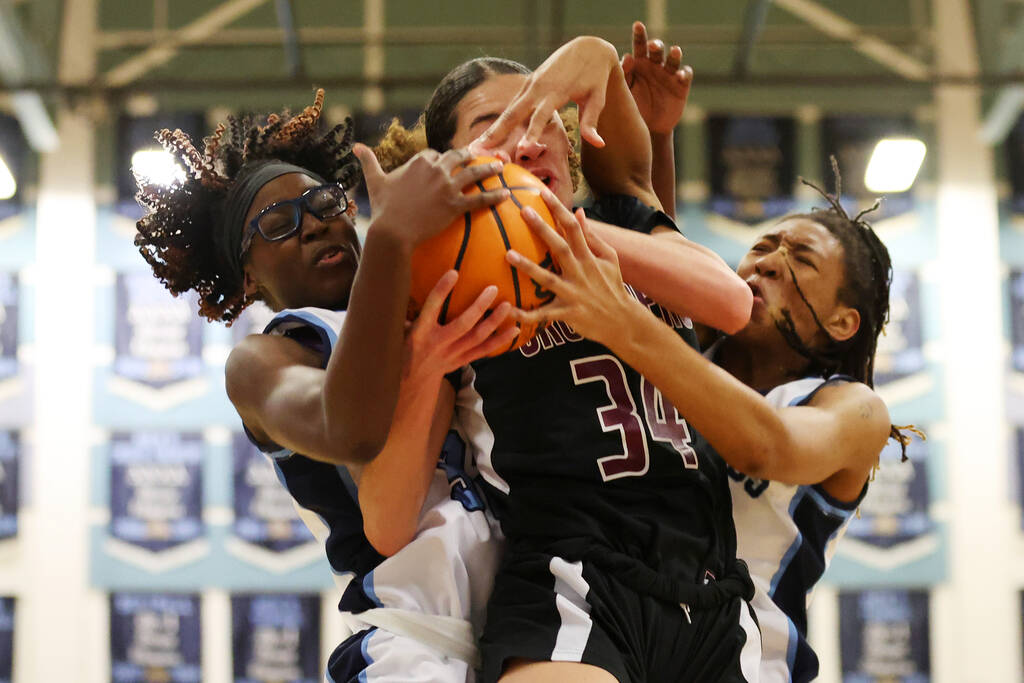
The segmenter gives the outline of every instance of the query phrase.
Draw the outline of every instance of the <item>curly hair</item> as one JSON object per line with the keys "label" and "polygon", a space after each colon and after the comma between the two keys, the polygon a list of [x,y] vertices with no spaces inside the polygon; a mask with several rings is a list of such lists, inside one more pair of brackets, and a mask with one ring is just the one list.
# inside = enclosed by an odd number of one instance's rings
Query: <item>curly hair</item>
{"label": "curly hair", "polygon": [[359,182],[361,174],[358,162],[351,150],[353,139],[351,118],[323,133],[320,120],[325,92],[318,88],[314,103],[293,116],[287,110],[265,116],[233,116],[218,125],[211,136],[205,138],[202,152],[182,130],[159,130],[154,138],[186,168],[186,178],[166,186],[151,183],[148,178],[135,175],[139,189],[136,198],[147,214],[138,221],[134,243],[159,280],[175,295],[194,290],[199,296],[199,314],[211,321],[233,322],[253,299],[245,295],[242,281],[218,255],[214,234],[224,218],[225,201],[233,184],[244,171],[272,160],[295,164],[349,189]]}

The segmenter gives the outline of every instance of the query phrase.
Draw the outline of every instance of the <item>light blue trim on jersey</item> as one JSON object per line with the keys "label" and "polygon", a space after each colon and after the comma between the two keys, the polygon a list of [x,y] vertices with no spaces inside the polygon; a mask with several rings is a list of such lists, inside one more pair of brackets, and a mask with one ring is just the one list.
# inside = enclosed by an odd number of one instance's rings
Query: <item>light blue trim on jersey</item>
{"label": "light blue trim on jersey", "polygon": [[[803,536],[798,527],[797,532],[792,543],[784,555],[780,562],[779,567],[771,579],[768,595],[774,600],[776,590],[779,582],[801,546],[803,541]],[[807,492],[807,489],[800,487],[789,504],[788,514],[792,520],[795,510]]]}
{"label": "light blue trim on jersey", "polygon": [[308,324],[325,332],[331,350],[337,345],[337,333],[332,325],[325,320],[307,310],[299,309],[284,309],[275,315],[265,328],[264,333],[268,333],[281,324],[289,321],[290,318],[296,318]]}
{"label": "light blue trim on jersey", "polygon": [[[839,517],[844,520],[850,517],[854,513],[855,509],[847,509],[839,507],[829,501],[817,490],[810,486],[803,486],[800,488],[806,488],[807,492],[820,509],[826,513]],[[836,532],[830,535],[829,540],[834,537]],[[841,523],[840,528],[843,528]]]}
{"label": "light blue trim on jersey", "polygon": [[375,662],[368,652],[368,647],[370,639],[377,631],[375,627],[363,638],[360,644],[360,650],[366,664],[363,670],[359,673],[358,678],[359,683],[368,683],[367,669]]}
{"label": "light blue trim on jersey", "polygon": [[383,604],[376,594],[373,584],[374,579],[373,576],[375,569],[366,573],[362,581],[362,585],[365,595],[378,607],[383,607]]}
{"label": "light blue trim on jersey", "polygon": [[788,627],[788,640],[786,657],[789,679],[792,683],[792,676],[795,663],[795,657],[799,643],[799,636],[794,621],[786,614]]}

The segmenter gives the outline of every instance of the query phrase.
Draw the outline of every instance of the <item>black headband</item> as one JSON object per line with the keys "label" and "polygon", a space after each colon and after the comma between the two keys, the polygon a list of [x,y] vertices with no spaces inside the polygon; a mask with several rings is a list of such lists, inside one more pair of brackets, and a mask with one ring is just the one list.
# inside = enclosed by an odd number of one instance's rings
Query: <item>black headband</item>
{"label": "black headband", "polygon": [[322,184],[326,182],[321,176],[305,168],[277,160],[268,160],[243,169],[236,178],[228,192],[223,207],[223,218],[214,234],[214,240],[220,260],[240,282],[242,278],[241,245],[244,228],[244,220],[255,197],[261,188],[269,182],[283,175],[291,173],[299,173],[305,175]]}

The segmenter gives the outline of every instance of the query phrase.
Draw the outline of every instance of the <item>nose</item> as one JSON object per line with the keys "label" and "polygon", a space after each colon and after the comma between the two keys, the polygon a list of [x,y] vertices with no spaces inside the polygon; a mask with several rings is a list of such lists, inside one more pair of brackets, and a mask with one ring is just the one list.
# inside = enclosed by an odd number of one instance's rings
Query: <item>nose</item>
{"label": "nose", "polygon": [[327,222],[320,219],[308,211],[303,211],[302,222],[300,228],[300,240],[304,243],[318,239],[327,229]]}
{"label": "nose", "polygon": [[755,262],[755,270],[761,277],[774,279],[781,277],[784,272],[784,256],[778,248],[767,253],[760,255]]}
{"label": "nose", "polygon": [[515,148],[515,161],[522,162],[534,161],[541,157],[547,150],[547,145],[535,140],[529,142],[521,137]]}

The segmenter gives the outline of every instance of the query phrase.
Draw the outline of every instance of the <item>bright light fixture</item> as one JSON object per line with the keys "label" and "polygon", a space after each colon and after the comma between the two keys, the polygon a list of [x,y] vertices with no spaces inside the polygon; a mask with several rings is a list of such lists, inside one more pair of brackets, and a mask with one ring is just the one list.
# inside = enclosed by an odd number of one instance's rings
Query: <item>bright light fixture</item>
{"label": "bright light fixture", "polygon": [[162,149],[155,148],[138,150],[133,154],[131,162],[132,170],[137,177],[146,178],[153,184],[168,186],[175,182],[183,182],[185,178],[185,171],[170,153]]}
{"label": "bright light fixture", "polygon": [[876,144],[865,173],[865,186],[870,192],[887,193],[904,192],[912,186],[926,153],[926,146],[921,140],[908,138],[889,138],[881,140]]}
{"label": "bright light fixture", "polygon": [[0,200],[4,200],[12,198],[17,190],[17,185],[15,180],[5,161],[0,156]]}

